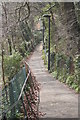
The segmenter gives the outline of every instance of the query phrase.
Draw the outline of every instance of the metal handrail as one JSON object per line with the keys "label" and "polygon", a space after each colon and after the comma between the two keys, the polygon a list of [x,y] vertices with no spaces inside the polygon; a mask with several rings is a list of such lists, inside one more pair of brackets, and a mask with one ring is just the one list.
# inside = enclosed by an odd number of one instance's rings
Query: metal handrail
{"label": "metal handrail", "polygon": [[25,60],[25,63],[28,67],[29,72],[28,73],[27,78],[26,78],[22,88],[19,96],[17,101],[10,107],[7,107],[9,108],[5,111],[2,112],[5,113],[5,114],[16,106],[21,98],[25,87],[27,81],[29,77],[31,72],[29,66],[27,62]]}

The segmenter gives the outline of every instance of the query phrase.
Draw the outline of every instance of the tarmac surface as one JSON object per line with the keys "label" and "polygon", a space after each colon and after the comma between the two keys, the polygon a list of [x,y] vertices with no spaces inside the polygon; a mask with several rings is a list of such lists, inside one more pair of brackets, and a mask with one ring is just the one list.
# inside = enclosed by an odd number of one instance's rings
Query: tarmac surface
{"label": "tarmac surface", "polygon": [[61,83],[57,80],[49,73],[48,72],[44,65],[44,63],[42,59],[42,43],[39,45],[38,45],[33,53],[33,54],[30,58],[28,62],[32,71],[35,76],[37,80],[41,85],[40,96],[40,102],[39,109],[44,115],[43,114],[42,118],[78,118],[78,95],[73,91],[75,90],[70,89],[68,86],[63,83]]}

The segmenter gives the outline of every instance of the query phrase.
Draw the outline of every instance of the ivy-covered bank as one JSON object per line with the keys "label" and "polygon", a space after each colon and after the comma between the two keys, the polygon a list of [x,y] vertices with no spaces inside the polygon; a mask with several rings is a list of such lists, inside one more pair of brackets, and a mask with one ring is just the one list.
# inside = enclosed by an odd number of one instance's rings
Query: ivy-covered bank
{"label": "ivy-covered bank", "polygon": [[[80,83],[80,55],[76,55],[75,58],[73,58],[69,56],[64,55],[64,54],[53,52],[51,52],[50,59],[50,71],[53,76],[54,77],[60,81],[68,85],[69,85],[70,88],[75,89],[75,90],[78,94],[80,91],[80,85],[79,87]],[[47,49],[45,53],[45,50],[43,50],[43,57],[44,63],[46,66],[47,68],[48,64],[48,51]],[[46,59],[47,57],[47,61]]]}

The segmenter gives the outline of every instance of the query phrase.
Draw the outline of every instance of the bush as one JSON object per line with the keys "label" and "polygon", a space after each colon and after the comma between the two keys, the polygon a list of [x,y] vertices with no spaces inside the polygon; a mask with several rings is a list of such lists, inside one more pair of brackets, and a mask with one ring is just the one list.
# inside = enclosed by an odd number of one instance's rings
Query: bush
{"label": "bush", "polygon": [[20,54],[18,53],[14,53],[13,55],[7,56],[4,57],[4,72],[6,77],[10,80],[11,80],[16,73],[20,70],[20,65],[22,58]]}
{"label": "bush", "polygon": [[44,61],[44,63],[47,67],[48,65],[48,60],[46,59],[48,59],[43,49],[42,54],[42,58]]}
{"label": "bush", "polygon": [[22,57],[25,57],[26,55],[27,47],[26,43],[23,42],[20,46],[19,49],[19,51]]}
{"label": "bush", "polygon": [[70,86],[74,83],[74,76],[68,76],[67,81],[66,79],[66,83]]}
{"label": "bush", "polygon": [[[51,71],[53,76],[57,79],[58,79],[62,82],[67,83],[71,88],[75,89],[76,92],[80,92],[80,55],[76,55],[75,58],[73,58],[70,56],[65,55],[61,53],[58,53],[52,52],[50,58],[51,56],[50,63],[51,61],[51,66],[50,71]],[[47,64],[46,59],[44,52],[43,50],[43,56],[44,64]]]}
{"label": "bush", "polygon": [[74,61],[75,61],[75,71],[76,77],[78,80],[80,86],[80,55],[77,55]]}
{"label": "bush", "polygon": [[52,75],[55,77],[53,78],[57,78],[57,71],[53,71],[55,72],[52,72]]}

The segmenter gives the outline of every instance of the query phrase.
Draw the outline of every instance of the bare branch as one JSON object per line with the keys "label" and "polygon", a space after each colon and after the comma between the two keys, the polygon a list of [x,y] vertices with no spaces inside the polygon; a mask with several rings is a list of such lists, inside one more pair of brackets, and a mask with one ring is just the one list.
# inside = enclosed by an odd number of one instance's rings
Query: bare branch
{"label": "bare branch", "polygon": [[[24,5],[19,8],[19,16],[18,21],[23,21],[28,18],[29,18],[30,14],[30,10],[29,3],[26,2]],[[28,14],[24,19],[20,20],[21,16],[20,16],[22,8],[26,7],[27,4]]]}
{"label": "bare branch", "polygon": [[53,5],[44,12],[46,12],[50,11],[52,8],[56,6],[55,4]]}

